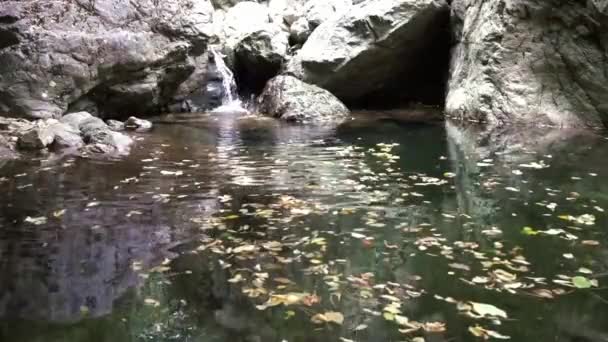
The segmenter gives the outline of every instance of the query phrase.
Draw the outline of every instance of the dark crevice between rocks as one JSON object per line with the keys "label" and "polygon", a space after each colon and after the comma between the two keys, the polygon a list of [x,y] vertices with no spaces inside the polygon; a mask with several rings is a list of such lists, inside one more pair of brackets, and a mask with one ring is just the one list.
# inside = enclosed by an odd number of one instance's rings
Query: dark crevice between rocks
{"label": "dark crevice between rocks", "polygon": [[394,75],[392,79],[385,82],[384,86],[355,100],[347,103],[349,108],[358,109],[372,109],[370,110],[416,107],[422,105],[442,108],[445,102],[450,61],[450,53],[453,46],[453,37],[450,27],[450,17],[447,10],[436,22],[426,36],[423,44],[417,48],[418,53],[402,57],[412,66]]}

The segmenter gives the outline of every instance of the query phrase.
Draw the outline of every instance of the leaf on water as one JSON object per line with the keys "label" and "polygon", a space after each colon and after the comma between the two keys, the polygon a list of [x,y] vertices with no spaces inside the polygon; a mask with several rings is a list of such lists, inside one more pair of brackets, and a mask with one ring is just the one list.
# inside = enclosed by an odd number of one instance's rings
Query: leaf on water
{"label": "leaf on water", "polygon": [[591,214],[584,214],[579,216],[563,215],[558,216],[558,218],[572,222],[573,222],[584,225],[594,225],[595,223],[595,216]]}
{"label": "leaf on water", "polygon": [[47,218],[43,216],[39,217],[32,217],[28,216],[24,221],[24,222],[29,223],[36,225],[41,225],[47,223]]}
{"label": "leaf on water", "polygon": [[53,216],[56,218],[60,218],[61,217],[65,214],[66,210],[67,209],[64,209],[60,210],[53,212]]}
{"label": "leaf on water", "polygon": [[344,321],[344,317],[341,313],[337,312],[326,312],[321,314],[321,313],[314,315],[311,319],[312,322],[316,324],[330,323],[334,323],[340,325],[342,325]]}
{"label": "leaf on water", "polygon": [[143,300],[146,305],[150,305],[156,307],[160,306],[160,302],[154,299],[150,298],[147,298]]}
{"label": "leaf on water", "polygon": [[498,339],[510,339],[510,337],[508,336],[503,335],[495,331],[490,330],[482,327],[478,325],[471,327],[468,328],[469,332],[475,336],[480,338],[487,339],[490,337]]}
{"label": "leaf on water", "polygon": [[579,289],[587,289],[593,287],[597,287],[597,280],[591,280],[583,276],[574,276],[576,277],[572,277],[571,281],[574,286],[575,287]]}
{"label": "leaf on water", "polygon": [[539,234],[539,232],[531,227],[527,226],[526,226],[522,228],[522,234],[527,235],[535,235]]}
{"label": "leaf on water", "polygon": [[490,304],[481,303],[473,302],[459,302],[458,305],[458,309],[463,312],[474,318],[501,318],[506,319],[508,318],[507,313],[503,310],[496,307]]}
{"label": "leaf on water", "polygon": [[451,268],[467,271],[469,271],[471,270],[469,266],[464,264],[458,263],[451,263],[447,265]]}

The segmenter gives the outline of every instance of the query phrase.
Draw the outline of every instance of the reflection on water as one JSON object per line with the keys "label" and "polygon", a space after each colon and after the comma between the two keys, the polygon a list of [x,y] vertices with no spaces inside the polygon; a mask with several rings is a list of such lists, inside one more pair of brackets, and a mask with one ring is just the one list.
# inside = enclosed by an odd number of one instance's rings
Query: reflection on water
{"label": "reflection on water", "polygon": [[[574,131],[520,130],[488,130],[451,124],[406,126],[390,121],[356,121],[337,128],[294,126],[256,117],[202,116],[163,116],[152,133],[142,134],[132,154],[123,160],[64,158],[5,161],[0,168],[0,341],[285,341],[403,341],[418,336],[430,341],[474,341],[469,328],[477,325],[521,341],[608,341],[608,292],[603,289],[608,271],[608,256],[606,232],[608,140],[600,136]],[[508,313],[508,319],[474,319],[459,309],[458,300],[492,304]],[[344,323],[311,323],[312,316],[339,311]],[[599,282],[599,286],[580,290],[567,285],[576,275]],[[584,214],[593,214],[594,222],[576,222]]]}

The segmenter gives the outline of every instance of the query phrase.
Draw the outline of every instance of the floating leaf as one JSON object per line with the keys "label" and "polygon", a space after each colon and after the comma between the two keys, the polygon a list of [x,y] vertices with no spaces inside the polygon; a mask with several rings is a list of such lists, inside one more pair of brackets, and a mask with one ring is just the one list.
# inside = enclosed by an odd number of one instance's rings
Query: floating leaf
{"label": "floating leaf", "polygon": [[593,286],[593,282],[587,278],[582,276],[576,276],[571,279],[572,283],[576,288],[583,289],[591,288]]}
{"label": "floating leaf", "polygon": [[522,234],[529,235],[536,235],[540,233],[532,228],[532,227],[526,226],[522,228]]}
{"label": "floating leaf", "polygon": [[338,312],[328,312],[321,314],[321,313],[314,315],[311,319],[312,322],[316,324],[329,323],[335,323],[341,325],[343,324],[344,320],[344,318],[342,314]]}

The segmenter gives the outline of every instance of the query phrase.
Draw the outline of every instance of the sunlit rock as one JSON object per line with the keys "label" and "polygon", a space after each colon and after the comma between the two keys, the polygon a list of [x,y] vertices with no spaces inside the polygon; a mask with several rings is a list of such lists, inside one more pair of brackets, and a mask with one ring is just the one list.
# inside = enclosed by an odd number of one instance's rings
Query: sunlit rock
{"label": "sunlit rock", "polygon": [[488,122],[494,125],[510,123],[578,127],[588,126],[603,127],[608,120],[608,74],[606,70],[608,31],[606,12],[600,1],[595,1],[596,6],[584,2],[551,0],[547,1],[527,0],[510,1],[454,0],[452,4],[452,26],[458,43],[452,52],[451,75],[446,103],[446,113],[457,118]]}
{"label": "sunlit rock", "polygon": [[428,50],[447,21],[449,12],[447,3],[443,1],[427,0],[406,1],[398,0],[382,1],[370,0],[351,7],[342,15],[333,16],[314,30],[298,54],[290,61],[287,73],[294,75],[309,83],[324,87],[346,103],[359,102],[364,97],[392,83],[400,84],[401,92],[408,82],[415,82],[416,78],[407,75],[416,71],[423,59],[429,59]]}
{"label": "sunlit rock", "polygon": [[[203,54],[210,34],[212,7],[207,0],[130,1],[124,0],[99,0],[85,4],[80,1],[57,0],[44,2],[29,1],[5,1],[0,3],[0,17],[4,18],[0,24],[0,31],[8,35],[0,49],[0,115],[33,118],[59,117],[68,111],[86,110],[109,116],[123,115],[130,112],[157,112],[181,95],[179,86],[200,66],[192,60]],[[199,83],[199,90],[205,85]]]}
{"label": "sunlit rock", "polygon": [[264,114],[288,121],[311,123],[338,122],[342,121],[348,117],[350,113],[344,104],[329,92],[316,86],[305,83],[291,76],[277,76],[269,81],[260,97],[260,106],[259,111]]}

